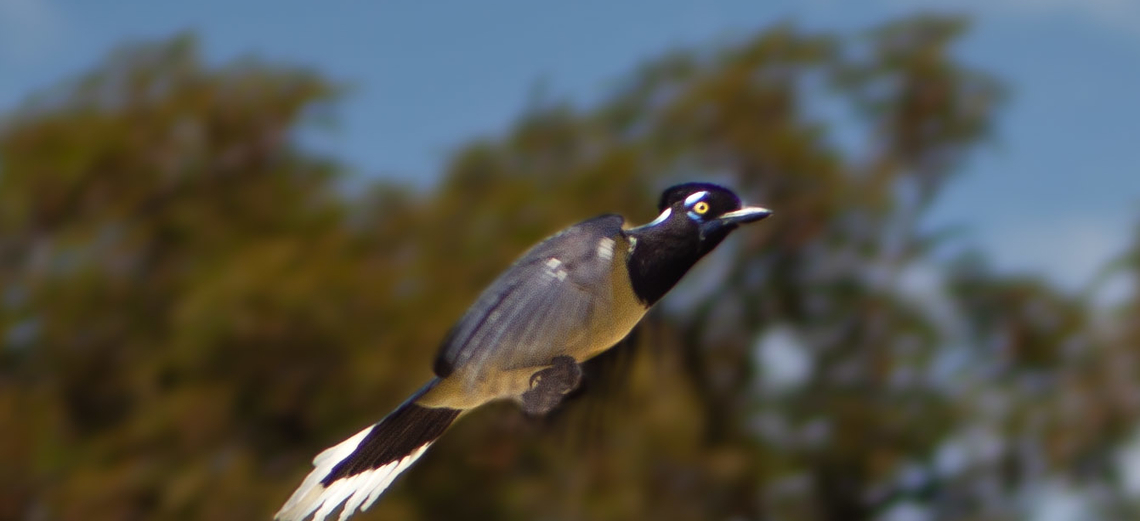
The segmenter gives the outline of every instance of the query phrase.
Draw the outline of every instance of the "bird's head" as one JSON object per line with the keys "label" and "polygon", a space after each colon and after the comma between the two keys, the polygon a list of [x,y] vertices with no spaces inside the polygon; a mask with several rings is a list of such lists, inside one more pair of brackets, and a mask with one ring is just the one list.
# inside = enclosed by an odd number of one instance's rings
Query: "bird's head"
{"label": "bird's head", "polygon": [[685,230],[689,233],[697,232],[703,251],[708,251],[714,248],[733,230],[742,224],[758,221],[771,215],[771,211],[765,208],[743,205],[739,197],[729,189],[715,184],[694,182],[672,186],[662,193],[658,206],[660,216],[651,225],[662,225],[672,228]]}

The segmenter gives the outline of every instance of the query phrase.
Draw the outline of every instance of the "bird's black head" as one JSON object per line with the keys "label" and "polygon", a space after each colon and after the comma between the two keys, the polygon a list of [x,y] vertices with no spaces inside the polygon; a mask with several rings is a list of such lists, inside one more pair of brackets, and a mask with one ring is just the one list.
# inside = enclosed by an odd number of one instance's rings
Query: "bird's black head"
{"label": "bird's black head", "polygon": [[699,259],[712,250],[733,230],[742,224],[758,221],[772,214],[765,208],[743,206],[738,196],[728,189],[711,183],[686,183],[666,188],[659,201],[658,208],[661,213],[653,222],[628,231],[638,241],[630,260],[630,268],[635,290],[644,301],[651,304],[665,294]]}
{"label": "bird's black head", "polygon": [[713,249],[733,230],[742,224],[757,221],[763,219],[771,214],[769,210],[757,207],[744,207],[737,195],[727,188],[709,183],[687,183],[669,187],[662,194],[658,204],[658,210],[662,213],[655,222],[696,235],[702,255]]}

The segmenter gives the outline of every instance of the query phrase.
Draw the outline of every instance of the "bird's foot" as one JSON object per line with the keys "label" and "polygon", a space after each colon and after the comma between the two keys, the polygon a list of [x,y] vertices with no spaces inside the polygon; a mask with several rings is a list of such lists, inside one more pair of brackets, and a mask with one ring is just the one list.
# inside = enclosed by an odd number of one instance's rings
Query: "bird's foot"
{"label": "bird's foot", "polygon": [[565,395],[578,387],[582,378],[582,371],[580,366],[572,357],[563,355],[553,358],[550,366],[533,374],[530,379],[530,389],[522,394],[522,409],[529,415],[544,415],[556,407],[562,400]]}

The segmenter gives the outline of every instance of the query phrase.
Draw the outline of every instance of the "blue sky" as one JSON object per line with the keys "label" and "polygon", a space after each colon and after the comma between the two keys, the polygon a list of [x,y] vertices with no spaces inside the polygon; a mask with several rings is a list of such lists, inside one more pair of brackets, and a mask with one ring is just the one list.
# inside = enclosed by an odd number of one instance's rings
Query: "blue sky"
{"label": "blue sky", "polygon": [[715,43],[784,20],[812,29],[854,31],[896,16],[926,10],[974,14],[977,24],[959,48],[962,58],[1005,79],[1014,95],[1001,120],[999,143],[982,151],[935,209],[928,225],[963,224],[970,230],[968,241],[986,250],[1000,269],[1045,274],[1069,288],[1081,287],[1107,259],[1123,251],[1140,216],[1140,0],[837,0],[561,2],[482,0],[478,2],[326,1],[316,10],[311,2],[210,0],[180,3],[121,0],[95,3],[75,0],[0,0],[0,112],[10,109],[29,94],[91,67],[112,48],[128,40],[163,38],[189,28],[199,34],[209,60],[219,62],[250,54],[275,61],[309,65],[356,87],[341,108],[339,129],[319,143],[360,173],[392,175],[427,187],[451,148],[474,136],[499,133],[516,117],[539,79],[554,93],[586,104],[605,95],[637,62],[675,46]]}

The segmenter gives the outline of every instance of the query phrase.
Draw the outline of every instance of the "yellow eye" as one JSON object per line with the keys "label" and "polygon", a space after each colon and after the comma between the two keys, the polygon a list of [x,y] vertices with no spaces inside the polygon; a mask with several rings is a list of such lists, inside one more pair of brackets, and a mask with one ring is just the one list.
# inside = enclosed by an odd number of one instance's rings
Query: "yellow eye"
{"label": "yellow eye", "polygon": [[700,201],[694,205],[693,210],[698,214],[704,215],[709,209],[709,205],[704,201]]}

